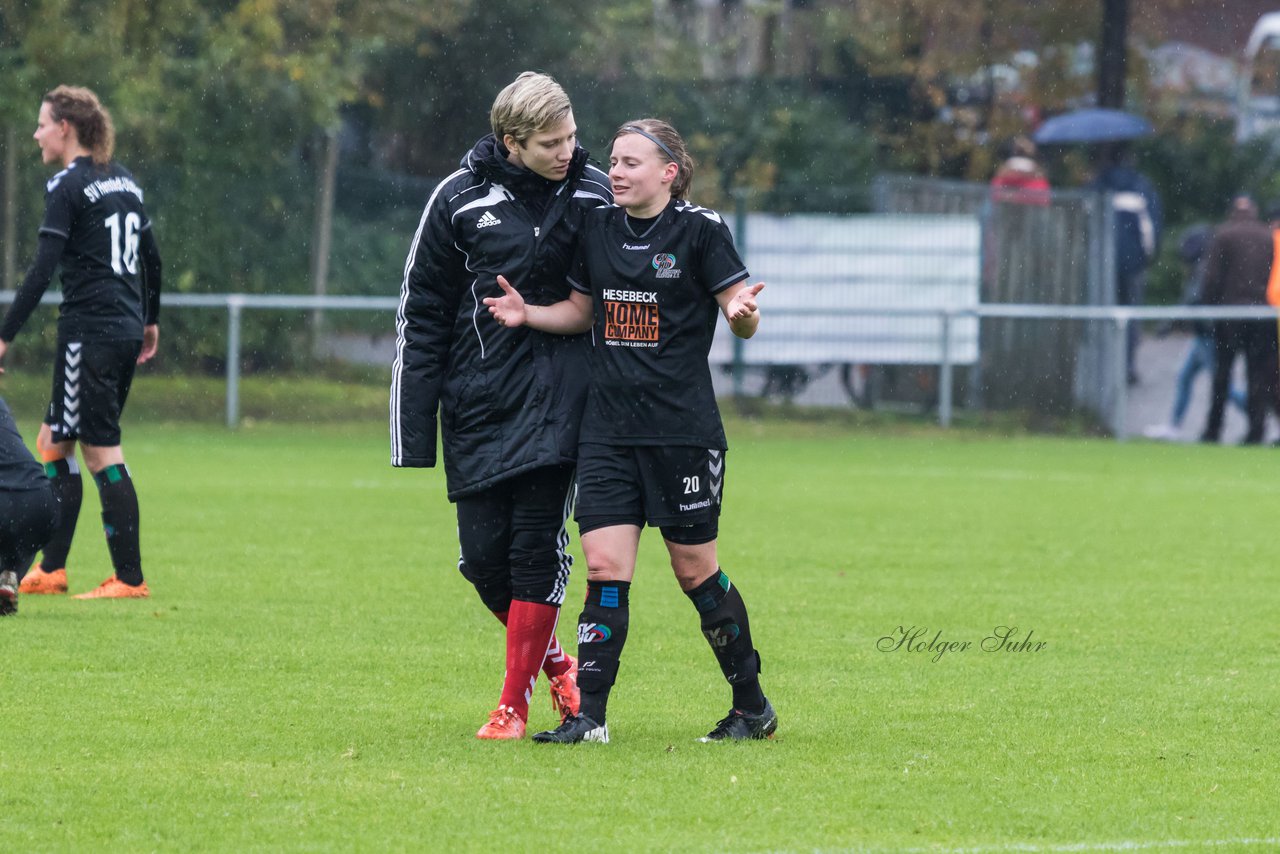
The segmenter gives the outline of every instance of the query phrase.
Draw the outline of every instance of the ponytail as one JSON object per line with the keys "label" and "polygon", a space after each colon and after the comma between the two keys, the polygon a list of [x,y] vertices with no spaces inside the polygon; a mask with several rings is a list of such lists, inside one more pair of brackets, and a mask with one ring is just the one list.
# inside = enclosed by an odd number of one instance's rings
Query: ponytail
{"label": "ponytail", "polygon": [[86,88],[61,85],[44,95],[43,101],[49,104],[52,117],[55,121],[67,121],[75,128],[80,144],[89,150],[95,163],[102,166],[110,161],[114,151],[114,126],[109,112],[103,106],[94,92]]}

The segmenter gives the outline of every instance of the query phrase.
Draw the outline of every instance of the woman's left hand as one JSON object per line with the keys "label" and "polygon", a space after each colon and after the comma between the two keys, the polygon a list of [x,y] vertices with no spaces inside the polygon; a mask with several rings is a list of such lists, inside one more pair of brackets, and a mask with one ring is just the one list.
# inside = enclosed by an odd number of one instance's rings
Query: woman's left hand
{"label": "woman's left hand", "polygon": [[758,308],[756,297],[765,286],[763,281],[743,288],[736,293],[730,302],[726,312],[727,319],[731,321],[748,317],[756,312]]}

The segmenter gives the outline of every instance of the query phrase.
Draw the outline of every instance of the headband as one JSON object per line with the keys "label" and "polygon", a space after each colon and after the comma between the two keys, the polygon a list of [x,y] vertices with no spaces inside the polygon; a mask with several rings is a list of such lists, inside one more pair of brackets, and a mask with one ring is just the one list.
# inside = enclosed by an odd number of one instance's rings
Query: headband
{"label": "headband", "polygon": [[628,125],[621,128],[621,132],[625,133],[627,132],[639,134],[651,141],[661,149],[669,158],[674,163],[679,164],[679,160],[667,146],[652,134],[637,126],[632,125]]}

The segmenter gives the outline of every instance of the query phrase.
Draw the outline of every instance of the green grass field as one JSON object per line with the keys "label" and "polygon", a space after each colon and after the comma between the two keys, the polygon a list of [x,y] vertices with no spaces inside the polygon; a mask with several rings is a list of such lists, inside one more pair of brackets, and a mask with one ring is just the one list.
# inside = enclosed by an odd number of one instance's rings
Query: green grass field
{"label": "green grass field", "polygon": [[[439,472],[390,470],[383,426],[257,426],[234,433],[207,426],[129,426],[125,445],[142,500],[144,558],[154,598],[144,602],[87,602],[24,596],[17,617],[0,621],[0,848],[11,851],[530,850],[715,851],[1233,849],[1280,846],[1280,708],[1277,537],[1280,459],[1275,451],[954,434],[872,435],[816,424],[759,424],[733,422],[721,561],[746,597],[781,729],[773,742],[707,746],[694,741],[727,710],[728,694],[689,605],[670,576],[656,532],[646,533],[632,603],[631,635],[610,710],[611,744],[564,748],[473,739],[497,699],[504,665],[500,629],[455,570],[456,531]],[[90,482],[71,564],[72,592],[91,588],[110,572]],[[1003,625],[1044,647],[984,652],[981,642]],[[971,647],[910,651],[890,640],[912,630]],[[570,644],[586,568],[579,561],[560,634]],[[541,683],[530,726],[555,723]]]}

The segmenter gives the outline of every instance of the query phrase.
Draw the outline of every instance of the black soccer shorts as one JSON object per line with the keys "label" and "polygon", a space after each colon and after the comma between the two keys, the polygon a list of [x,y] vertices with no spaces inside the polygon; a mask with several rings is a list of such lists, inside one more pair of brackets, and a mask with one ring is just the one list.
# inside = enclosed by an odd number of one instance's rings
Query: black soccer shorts
{"label": "black soccer shorts", "polygon": [[687,545],[697,545],[717,538],[725,469],[725,451],[683,446],[625,446],[584,443],[579,448],[578,473],[578,500],[575,516],[581,533],[613,525],[659,526],[665,539]]}
{"label": "black soccer shorts", "polygon": [[119,446],[121,438],[119,422],[130,389],[142,341],[115,340],[80,342],[60,340],[55,362],[50,403],[44,422],[50,426],[54,442],[78,440],[86,444],[103,447]]}
{"label": "black soccer shorts", "polygon": [[508,609],[512,599],[561,606],[573,559],[566,549],[570,540],[565,529],[573,501],[574,467],[570,464],[538,467],[503,480],[482,491],[457,498],[456,505],[461,552],[458,569],[476,587],[486,607],[496,612]]}

